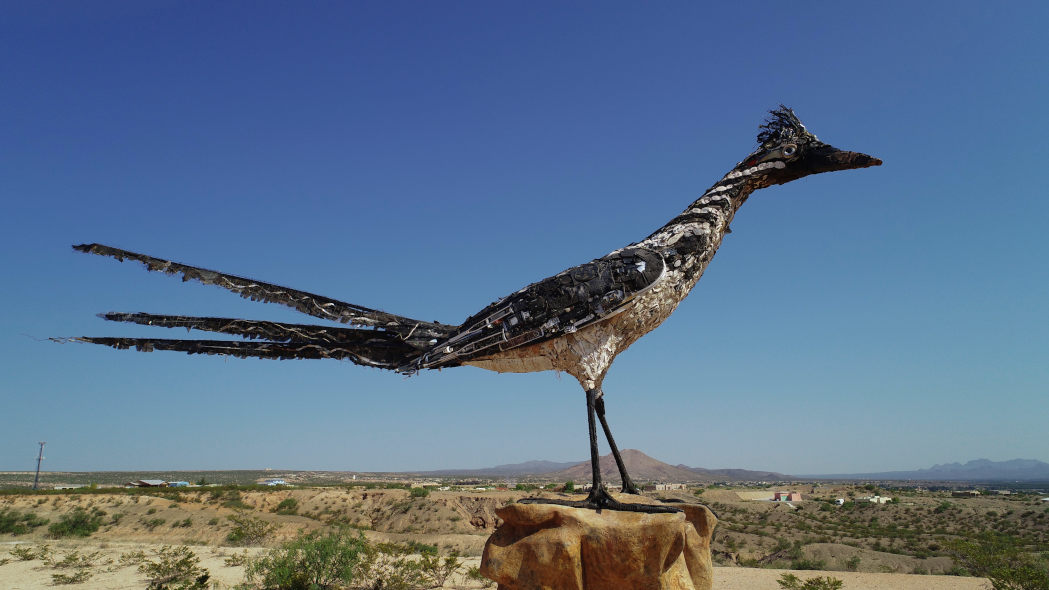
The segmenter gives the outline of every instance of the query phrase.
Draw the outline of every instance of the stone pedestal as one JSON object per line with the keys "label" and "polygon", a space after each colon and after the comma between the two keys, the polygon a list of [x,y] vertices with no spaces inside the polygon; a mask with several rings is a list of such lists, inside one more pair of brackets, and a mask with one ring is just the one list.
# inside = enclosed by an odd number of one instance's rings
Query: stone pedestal
{"label": "stone pedestal", "polygon": [[482,558],[481,573],[498,584],[499,590],[711,590],[712,584],[711,539],[717,519],[709,509],[702,505],[673,504],[685,512],[673,514],[648,514],[607,510],[598,511],[548,504],[513,504],[495,511],[504,522],[487,541]]}

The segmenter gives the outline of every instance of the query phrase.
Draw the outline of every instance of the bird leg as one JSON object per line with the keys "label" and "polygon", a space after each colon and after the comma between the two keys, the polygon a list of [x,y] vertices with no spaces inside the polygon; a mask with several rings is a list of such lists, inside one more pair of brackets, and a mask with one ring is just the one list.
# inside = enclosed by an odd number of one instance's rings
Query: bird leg
{"label": "bird leg", "polygon": [[596,399],[595,406],[597,416],[601,424],[621,476],[622,484],[622,492],[636,495],[640,495],[640,490],[632,481],[627,472],[622,458],[613,437],[605,417],[605,405],[602,391],[602,395]]}
{"label": "bird leg", "polygon": [[668,513],[681,512],[676,507],[621,503],[613,498],[603,486],[601,477],[595,418],[599,389],[595,388],[586,391],[587,401],[588,421],[592,474],[593,483],[590,492],[585,500],[579,501],[573,501],[539,498],[528,498],[520,500],[521,503],[544,503],[562,505],[573,507],[594,509],[599,511],[603,509],[649,513]]}

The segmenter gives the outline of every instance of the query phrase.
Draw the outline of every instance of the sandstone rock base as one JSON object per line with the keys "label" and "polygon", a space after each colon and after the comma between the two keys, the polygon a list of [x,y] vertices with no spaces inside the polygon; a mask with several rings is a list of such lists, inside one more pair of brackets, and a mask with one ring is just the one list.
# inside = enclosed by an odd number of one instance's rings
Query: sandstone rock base
{"label": "sandstone rock base", "polygon": [[674,514],[648,514],[607,510],[598,511],[547,504],[513,504],[497,510],[497,514],[504,522],[487,541],[482,558],[481,573],[498,584],[499,590],[710,590],[712,586],[712,568],[710,542],[717,519],[709,509],[700,505],[674,504],[685,512]]}

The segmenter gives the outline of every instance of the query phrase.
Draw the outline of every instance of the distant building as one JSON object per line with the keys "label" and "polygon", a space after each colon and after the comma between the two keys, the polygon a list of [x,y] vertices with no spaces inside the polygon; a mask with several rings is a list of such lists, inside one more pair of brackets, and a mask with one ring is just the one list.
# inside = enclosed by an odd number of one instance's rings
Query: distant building
{"label": "distant building", "polygon": [[276,478],[274,479],[269,479],[262,481],[262,485],[272,486],[283,485],[287,485],[287,483],[284,479]]}
{"label": "distant building", "polygon": [[171,481],[167,482],[167,487],[187,487],[189,486],[189,482],[185,481]]}
{"label": "distant building", "polygon": [[960,498],[971,497],[975,497],[980,495],[980,492],[977,490],[956,490],[952,492],[952,496]]}
{"label": "distant building", "polygon": [[167,487],[167,482],[163,480],[144,479],[142,480],[138,480],[125,484],[125,487]]}
{"label": "distant building", "polygon": [[796,501],[802,501],[801,492],[775,492],[773,499],[773,501],[783,501],[787,502]]}
{"label": "distant building", "polygon": [[870,496],[863,497],[856,499],[859,501],[865,501],[873,503],[882,504],[890,502],[893,499],[890,497],[885,497],[878,495]]}
{"label": "distant building", "polygon": [[656,483],[655,486],[655,490],[658,491],[683,490],[687,489],[687,485],[682,483]]}

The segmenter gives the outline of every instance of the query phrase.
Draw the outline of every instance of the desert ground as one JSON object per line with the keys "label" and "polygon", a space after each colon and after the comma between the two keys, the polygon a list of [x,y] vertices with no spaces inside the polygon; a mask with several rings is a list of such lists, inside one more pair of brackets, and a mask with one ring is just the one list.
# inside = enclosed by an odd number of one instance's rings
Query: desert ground
{"label": "desert ground", "polygon": [[[96,515],[101,526],[86,539],[52,539],[46,523],[17,534],[0,534],[0,588],[20,589],[54,587],[52,575],[70,571],[53,565],[72,555],[90,562],[90,577],[73,588],[145,588],[148,579],[128,556],[153,554],[163,546],[186,546],[193,552],[218,588],[230,588],[244,581],[244,558],[257,556],[305,531],[322,531],[337,526],[359,529],[370,542],[434,547],[442,556],[456,551],[463,559],[462,569],[446,581],[444,588],[483,588],[482,583],[465,575],[469,568],[478,566],[484,542],[500,522],[495,510],[539,491],[414,490],[369,486],[238,487],[74,490],[67,492],[6,492],[0,495],[0,512],[32,513],[38,521],[54,522],[78,509]],[[715,589],[778,589],[777,579],[784,571],[793,571],[801,579],[824,574],[843,580],[845,590],[875,589],[988,588],[984,579],[944,573],[962,574],[943,547],[951,539],[988,528],[1010,532],[1038,547],[1045,547],[1049,509],[1026,496],[956,500],[943,493],[914,493],[889,506],[854,501],[869,489],[815,487],[805,489],[810,499],[788,504],[744,500],[738,491],[717,487],[660,494],[710,505],[720,517],[713,548],[716,566]],[[268,535],[249,546],[229,541],[237,524],[230,516],[254,518],[271,526]],[[13,549],[50,547],[50,559],[15,557]],[[840,495],[853,499],[853,506],[837,507],[825,499]]]}
{"label": "desert ground", "polygon": [[[85,590],[142,590],[148,583],[147,577],[139,573],[135,567],[120,565],[120,556],[138,551],[150,554],[161,546],[147,543],[120,543],[67,542],[54,544],[56,554],[60,556],[75,551],[85,554],[99,553],[96,562],[112,561],[110,565],[96,567],[94,575],[84,583],[69,587]],[[851,572],[793,571],[802,581],[815,576],[832,576],[844,581],[843,590],[982,590],[990,587],[983,578],[963,578],[952,576]],[[265,548],[216,547],[194,547],[195,552],[201,559],[201,566],[209,570],[214,587],[220,589],[232,588],[244,581],[244,566],[226,566],[226,559],[237,554],[259,555]],[[715,567],[714,590],[779,590],[778,580],[780,575],[791,570],[727,567]],[[10,590],[54,590],[51,574],[57,571],[38,560],[26,561],[14,561],[0,567],[0,587]],[[466,579],[461,576],[449,581],[443,588],[460,590],[486,588],[483,584]],[[479,556],[464,559],[464,568],[477,567],[480,562]],[[0,546],[0,555],[4,554],[13,544],[9,542]]]}

